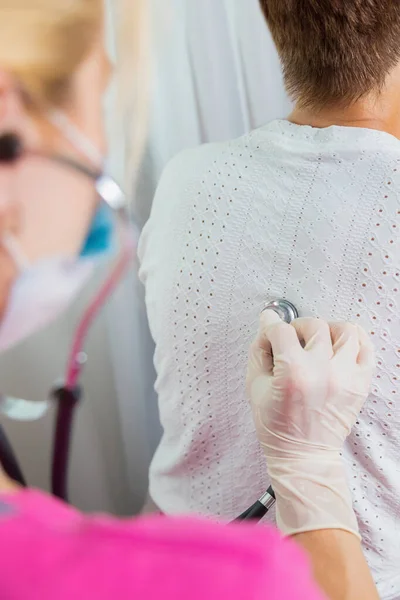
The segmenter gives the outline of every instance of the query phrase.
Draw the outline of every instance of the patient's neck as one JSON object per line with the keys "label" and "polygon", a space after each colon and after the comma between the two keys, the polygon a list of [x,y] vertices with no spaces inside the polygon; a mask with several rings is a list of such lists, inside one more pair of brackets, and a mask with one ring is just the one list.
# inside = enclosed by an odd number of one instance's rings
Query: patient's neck
{"label": "patient's neck", "polygon": [[368,128],[386,132],[400,139],[400,69],[396,69],[387,81],[384,89],[378,93],[373,93],[348,106],[335,106],[323,107],[319,110],[314,108],[303,108],[299,105],[295,107],[288,120],[299,125],[307,125],[319,128],[325,128],[333,125],[340,126]]}

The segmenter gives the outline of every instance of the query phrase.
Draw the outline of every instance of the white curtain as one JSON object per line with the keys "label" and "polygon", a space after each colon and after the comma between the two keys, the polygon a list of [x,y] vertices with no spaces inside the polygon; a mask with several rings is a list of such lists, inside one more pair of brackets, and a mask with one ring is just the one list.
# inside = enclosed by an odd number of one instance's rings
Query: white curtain
{"label": "white curtain", "polygon": [[[134,213],[141,226],[148,217],[155,189],[162,170],[170,158],[183,149],[206,142],[219,141],[236,137],[274,118],[287,115],[290,108],[283,86],[278,58],[260,10],[258,0],[153,0],[154,52],[153,80],[149,142],[134,202]],[[147,481],[147,468],[160,434],[157,418],[156,399],[153,387],[155,377],[152,360],[153,345],[148,331],[141,287],[133,273],[110,307],[108,317],[109,335],[121,414],[121,422],[131,488],[135,493],[137,502],[144,497]]]}

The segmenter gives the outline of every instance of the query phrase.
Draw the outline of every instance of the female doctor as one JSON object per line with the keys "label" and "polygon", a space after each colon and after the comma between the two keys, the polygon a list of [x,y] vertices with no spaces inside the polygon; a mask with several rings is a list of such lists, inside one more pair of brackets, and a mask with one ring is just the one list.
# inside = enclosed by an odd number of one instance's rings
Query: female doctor
{"label": "female doctor", "polygon": [[[310,555],[316,581],[329,598],[378,598],[362,554],[356,522],[340,458],[342,446],[368,393],[373,365],[373,351],[362,330],[345,324],[330,325],[316,320],[300,320],[291,325],[282,324],[274,313],[264,313],[256,340],[250,352],[248,386],[256,427],[276,493],[278,524],[286,538],[271,529],[219,524],[188,518],[155,517],[122,522],[108,517],[88,517],[38,491],[20,488],[0,470],[0,598],[5,599],[51,599],[162,598],[255,600],[322,599],[299,545]],[[109,65],[103,47],[103,13],[101,0],[0,0],[0,348],[1,352],[58,316],[88,279],[97,260],[96,228],[110,217],[97,191],[105,146],[102,122],[102,93],[109,77]],[[130,2],[129,16],[133,15],[138,3]]]}

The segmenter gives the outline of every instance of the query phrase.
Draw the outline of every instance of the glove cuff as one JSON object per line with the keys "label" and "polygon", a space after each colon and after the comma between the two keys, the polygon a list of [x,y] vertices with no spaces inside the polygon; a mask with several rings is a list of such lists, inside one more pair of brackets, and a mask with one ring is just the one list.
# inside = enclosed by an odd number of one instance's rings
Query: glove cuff
{"label": "glove cuff", "polygon": [[325,529],[339,529],[348,531],[360,538],[357,520],[353,509],[351,496],[346,477],[344,466],[340,455],[333,456],[329,453],[329,461],[326,455],[306,460],[300,459],[288,460],[276,459],[268,461],[268,468],[277,502],[277,523],[280,530],[286,535],[290,536],[311,531]]}

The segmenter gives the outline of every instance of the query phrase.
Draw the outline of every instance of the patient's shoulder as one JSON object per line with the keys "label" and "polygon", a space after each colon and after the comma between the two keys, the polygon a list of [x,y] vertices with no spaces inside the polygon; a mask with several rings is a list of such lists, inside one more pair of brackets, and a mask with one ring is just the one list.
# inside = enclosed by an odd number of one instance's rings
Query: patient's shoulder
{"label": "patient's shoulder", "polygon": [[168,210],[173,206],[182,202],[189,195],[196,193],[200,196],[207,189],[209,175],[218,176],[220,183],[226,175],[226,169],[221,168],[227,164],[228,157],[238,163],[234,166],[239,167],[240,163],[244,156],[244,149],[249,147],[250,142],[255,132],[227,142],[204,144],[194,148],[185,150],[176,155],[166,166],[160,180],[153,204],[153,214],[161,209]]}
{"label": "patient's shoulder", "polygon": [[184,184],[193,179],[199,178],[202,174],[202,170],[206,169],[223,154],[226,147],[229,143],[208,143],[192,148],[186,149],[180,152],[173,158],[169,162],[165,168],[162,176],[161,183],[166,179],[172,176],[175,184]]}

